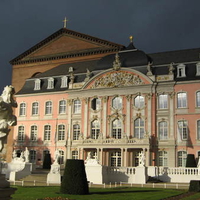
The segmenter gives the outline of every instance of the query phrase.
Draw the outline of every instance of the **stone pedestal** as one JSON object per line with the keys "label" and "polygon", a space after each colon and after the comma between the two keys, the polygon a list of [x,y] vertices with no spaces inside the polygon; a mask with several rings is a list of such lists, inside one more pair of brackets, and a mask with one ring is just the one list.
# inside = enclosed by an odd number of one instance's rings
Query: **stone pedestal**
{"label": "stone pedestal", "polygon": [[47,179],[47,183],[49,183],[60,184],[61,182],[60,166],[57,162],[55,162],[51,165],[51,169],[49,174],[48,172]]}
{"label": "stone pedestal", "polygon": [[144,166],[139,166],[137,167],[136,168],[135,179],[135,183],[138,184],[145,184],[147,180],[147,168]]}
{"label": "stone pedestal", "polygon": [[15,193],[14,192],[17,190],[14,188],[10,188],[10,183],[5,179],[5,175],[1,174],[0,175],[0,199],[3,200],[9,200],[11,199],[11,195]]}

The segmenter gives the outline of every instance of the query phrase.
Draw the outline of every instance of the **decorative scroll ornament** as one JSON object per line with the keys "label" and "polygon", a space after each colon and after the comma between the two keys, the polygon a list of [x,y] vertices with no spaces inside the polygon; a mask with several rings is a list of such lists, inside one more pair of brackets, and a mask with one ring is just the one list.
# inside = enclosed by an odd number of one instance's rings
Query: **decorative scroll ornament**
{"label": "decorative scroll ornament", "polygon": [[113,63],[113,69],[117,71],[118,70],[121,68],[121,64],[118,53],[116,53],[115,57],[115,61]]}
{"label": "decorative scroll ornament", "polygon": [[145,83],[139,78],[139,76],[134,75],[130,73],[122,71],[117,71],[119,72],[113,72],[109,73],[104,76],[97,79],[93,85],[92,88],[104,88],[111,87],[109,88],[116,87],[129,86],[136,85],[140,85]]}

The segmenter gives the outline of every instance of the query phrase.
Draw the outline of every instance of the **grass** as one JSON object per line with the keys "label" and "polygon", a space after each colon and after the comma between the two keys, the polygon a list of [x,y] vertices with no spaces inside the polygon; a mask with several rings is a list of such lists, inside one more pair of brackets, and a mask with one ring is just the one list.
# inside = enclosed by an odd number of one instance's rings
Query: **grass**
{"label": "grass", "polygon": [[12,195],[12,199],[15,200],[35,200],[40,198],[51,197],[62,197],[69,198],[75,200],[113,200],[111,199],[118,200],[146,200],[144,199],[153,200],[158,200],[172,196],[178,195],[183,193],[187,191],[185,190],[161,189],[155,188],[132,188],[128,187],[112,188],[90,188],[90,194],[88,195],[73,195],[61,194],[59,193],[60,187],[27,187],[16,186],[17,190],[16,190],[15,194]]}

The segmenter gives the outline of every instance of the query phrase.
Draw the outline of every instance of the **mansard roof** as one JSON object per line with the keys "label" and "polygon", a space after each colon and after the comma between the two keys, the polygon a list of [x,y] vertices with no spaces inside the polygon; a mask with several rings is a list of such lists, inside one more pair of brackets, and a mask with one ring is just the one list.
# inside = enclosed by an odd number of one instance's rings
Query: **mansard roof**
{"label": "mansard roof", "polygon": [[9,62],[13,65],[28,63],[39,62],[50,60],[54,60],[74,57],[78,57],[82,56],[98,54],[110,52],[115,52],[121,50],[125,46],[118,44],[108,41],[95,37],[70,30],[66,28],[62,28],[45,39],[35,45]]}

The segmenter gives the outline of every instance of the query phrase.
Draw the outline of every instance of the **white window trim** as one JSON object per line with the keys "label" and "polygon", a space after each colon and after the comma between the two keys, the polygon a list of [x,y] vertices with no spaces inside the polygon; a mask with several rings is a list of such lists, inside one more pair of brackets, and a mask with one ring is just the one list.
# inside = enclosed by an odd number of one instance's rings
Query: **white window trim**
{"label": "white window trim", "polygon": [[67,76],[63,76],[62,78],[61,76],[61,88],[67,88],[68,86],[68,77]]}
{"label": "white window trim", "polygon": [[199,61],[196,65],[196,76],[200,76],[200,63]]}
{"label": "white window trim", "polygon": [[[177,77],[180,78],[182,77],[186,77],[186,73],[185,70],[186,66],[183,64],[179,64],[177,67]],[[181,73],[180,75],[180,71],[181,69]]]}
{"label": "white window trim", "polygon": [[[177,107],[178,109],[182,109],[183,107],[183,109],[187,108],[188,102],[188,97],[187,92],[183,91],[179,91],[181,92],[177,92],[177,100],[176,98],[177,103]],[[179,106],[178,103],[178,98],[179,94],[182,94],[180,93],[185,93],[186,95],[186,106],[184,107],[181,106],[183,105]],[[181,101],[183,102],[182,99]]]}
{"label": "white window trim", "polygon": [[41,88],[41,80],[40,79],[36,79],[35,81],[34,90],[40,90]]}
{"label": "white window trim", "polygon": [[49,79],[48,77],[48,84],[47,89],[54,89],[54,78],[50,77]]}

